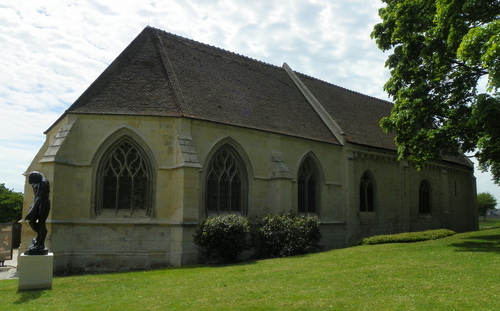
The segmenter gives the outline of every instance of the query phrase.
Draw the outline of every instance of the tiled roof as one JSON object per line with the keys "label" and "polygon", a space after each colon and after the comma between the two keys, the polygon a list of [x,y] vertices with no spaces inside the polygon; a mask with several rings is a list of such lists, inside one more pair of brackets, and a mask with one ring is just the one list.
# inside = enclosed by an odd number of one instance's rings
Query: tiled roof
{"label": "tiled roof", "polygon": [[301,80],[337,123],[344,132],[346,136],[346,140],[352,143],[388,149],[396,149],[394,142],[394,135],[385,133],[379,125],[379,121],[384,117],[390,114],[392,107],[392,103],[351,91],[305,75],[299,75]]}
{"label": "tiled roof", "polygon": [[263,63],[240,55],[174,35],[148,26],[117,58],[68,110],[69,113],[113,114],[120,115],[181,116],[261,130],[337,144],[340,143],[324,124],[282,68]]}
{"label": "tiled roof", "polygon": [[[296,85],[284,68],[268,64],[218,48],[181,37],[147,26],[117,58],[75,102],[65,113],[159,116],[183,117],[214,122],[277,133],[336,144],[341,143]],[[379,125],[380,118],[390,115],[392,103],[351,91],[302,74],[296,74],[302,83],[325,109],[344,134],[347,142],[395,151],[394,135],[384,133]],[[457,159],[453,162],[464,164],[463,159]]]}
{"label": "tiled roof", "polygon": [[181,116],[182,114],[176,102],[176,97],[172,89],[163,64],[160,60],[158,49],[152,41],[151,34],[153,30],[145,29],[110,65],[76,101],[68,110],[68,112],[77,113],[110,114],[169,116]]}

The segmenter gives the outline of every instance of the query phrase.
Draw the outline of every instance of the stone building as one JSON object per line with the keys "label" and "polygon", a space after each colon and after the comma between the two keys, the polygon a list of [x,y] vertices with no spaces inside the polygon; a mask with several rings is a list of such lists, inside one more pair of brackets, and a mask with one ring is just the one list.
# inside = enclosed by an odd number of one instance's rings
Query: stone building
{"label": "stone building", "polygon": [[[88,88],[46,132],[46,140],[28,169],[42,172],[51,182],[52,209],[48,221],[49,230],[48,245],[54,256],[54,268],[57,273],[81,271],[112,271],[188,264],[196,261],[197,253],[193,240],[194,229],[199,222],[209,215],[232,213],[250,216],[292,211],[319,216],[322,223],[323,244],[326,249],[345,247],[365,236],[438,228],[466,231],[477,228],[473,166],[464,156],[427,164],[420,172],[410,164],[398,161],[392,135],[384,133],[379,126],[379,119],[390,114],[391,103],[357,93],[293,71],[287,64],[278,67],[155,29],[148,26]],[[27,183],[25,215],[33,198]],[[27,246],[32,232],[25,229],[22,248]]]}

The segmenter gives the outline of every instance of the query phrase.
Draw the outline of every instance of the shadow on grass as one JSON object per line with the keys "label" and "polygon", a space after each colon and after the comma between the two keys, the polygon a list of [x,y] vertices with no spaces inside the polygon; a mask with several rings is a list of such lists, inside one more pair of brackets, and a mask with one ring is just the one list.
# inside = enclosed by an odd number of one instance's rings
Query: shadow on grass
{"label": "shadow on grass", "polygon": [[464,238],[464,242],[454,243],[450,245],[458,248],[456,251],[469,252],[491,252],[500,254],[500,234],[495,235],[488,235],[472,237]]}
{"label": "shadow on grass", "polygon": [[40,298],[45,290],[25,290],[21,291],[18,291],[18,298],[15,304],[23,304],[31,301]]}
{"label": "shadow on grass", "polygon": [[258,260],[251,259],[247,260],[240,260],[233,262],[202,262],[195,264],[180,266],[161,266],[148,269],[132,269],[120,271],[98,271],[94,272],[75,270],[66,270],[53,275],[59,278],[72,277],[90,275],[106,275],[121,274],[128,273],[133,274],[138,273],[136,274],[151,272],[171,271],[184,270],[198,269],[211,268],[222,268],[234,266],[244,266],[256,264]]}

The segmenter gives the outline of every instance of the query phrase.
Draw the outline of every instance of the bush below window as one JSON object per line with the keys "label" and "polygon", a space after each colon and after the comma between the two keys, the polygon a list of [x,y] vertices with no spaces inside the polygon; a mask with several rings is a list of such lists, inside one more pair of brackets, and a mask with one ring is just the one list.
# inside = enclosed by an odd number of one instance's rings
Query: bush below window
{"label": "bush below window", "polygon": [[220,216],[210,217],[198,226],[194,238],[195,242],[198,246],[204,259],[226,262],[234,262],[240,254],[245,250],[249,249],[250,243],[249,244],[250,228],[248,221],[245,217],[234,215],[218,215]]}
{"label": "bush below window", "polygon": [[252,240],[255,247],[256,256],[263,258],[284,257],[309,253],[316,252],[320,250],[319,242],[321,238],[321,234],[319,228],[320,222],[317,217],[304,216],[291,213],[283,214],[268,215],[256,220],[252,232]]}
{"label": "bush below window", "polygon": [[194,240],[199,249],[203,259],[224,262],[234,262],[243,251],[253,248],[256,257],[261,258],[284,257],[315,252],[320,250],[319,242],[321,238],[319,218],[315,217],[305,216],[290,213],[286,214],[267,215],[261,218],[256,218],[250,226],[249,221],[245,217],[234,215],[221,215],[208,218],[197,227]]}

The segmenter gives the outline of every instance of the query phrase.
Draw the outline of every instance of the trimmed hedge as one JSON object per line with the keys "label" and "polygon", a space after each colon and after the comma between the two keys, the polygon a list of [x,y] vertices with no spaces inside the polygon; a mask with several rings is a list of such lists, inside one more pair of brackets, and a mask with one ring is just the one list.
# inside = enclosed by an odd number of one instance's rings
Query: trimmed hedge
{"label": "trimmed hedge", "polygon": [[320,222],[317,217],[303,216],[292,213],[282,214],[270,214],[258,219],[254,222],[252,233],[252,239],[255,249],[256,256],[262,258],[284,257],[309,253],[316,252],[320,250],[319,242],[321,238],[320,228]]}
{"label": "trimmed hedge", "polygon": [[388,235],[381,235],[365,238],[355,244],[357,245],[369,245],[389,243],[408,243],[421,241],[432,240],[438,239],[454,235],[456,232],[446,229],[439,229],[435,230],[430,230],[418,232],[410,232]]}
{"label": "trimmed hedge", "polygon": [[208,218],[197,226],[193,241],[198,247],[203,261],[210,260],[221,262],[234,262],[243,251],[253,249],[255,257],[264,258],[283,257],[310,253],[320,250],[319,242],[321,238],[319,218],[315,217],[303,216],[291,213],[283,214],[269,215],[256,219],[250,224],[247,218],[235,215],[221,215]]}
{"label": "trimmed hedge", "polygon": [[250,245],[250,228],[248,220],[244,217],[235,215],[220,215],[213,217],[209,217],[197,227],[194,239],[200,250],[201,254],[206,259],[212,259],[224,262],[234,262],[243,251],[249,249]]}

